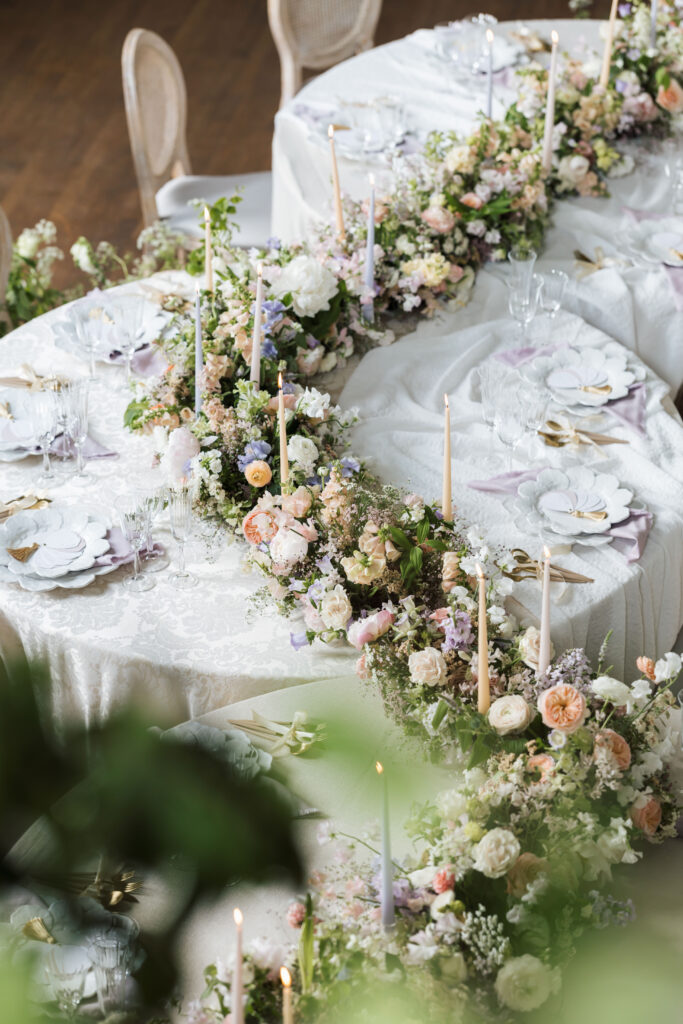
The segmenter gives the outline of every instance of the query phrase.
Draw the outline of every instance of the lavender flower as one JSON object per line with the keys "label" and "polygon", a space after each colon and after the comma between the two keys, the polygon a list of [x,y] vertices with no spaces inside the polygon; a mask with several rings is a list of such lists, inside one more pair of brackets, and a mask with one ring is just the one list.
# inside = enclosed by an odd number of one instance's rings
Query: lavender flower
{"label": "lavender flower", "polygon": [[358,472],[360,469],[360,461],[351,456],[347,456],[341,459],[342,477],[347,478]]}
{"label": "lavender flower", "polygon": [[251,441],[246,446],[243,453],[237,458],[237,464],[240,471],[244,472],[247,466],[251,463],[258,460],[266,460],[272,450],[270,444],[264,441]]}
{"label": "lavender flower", "polygon": [[563,684],[570,684],[587,696],[593,696],[590,688],[591,674],[591,669],[584,649],[572,649],[565,652],[559,657],[538,682],[538,690],[542,691],[556,685]]}
{"label": "lavender flower", "polygon": [[602,929],[612,926],[624,927],[636,919],[635,905],[631,899],[621,900],[593,889],[589,894],[593,901],[591,909],[595,919],[594,924],[597,929]]}
{"label": "lavender flower", "polygon": [[304,647],[309,645],[307,635],[304,631],[303,633],[290,633],[290,644],[294,650],[298,651]]}
{"label": "lavender flower", "polygon": [[445,637],[442,647],[443,652],[466,649],[473,641],[474,633],[469,615],[461,610],[457,610],[442,621],[441,625],[444,631]]}

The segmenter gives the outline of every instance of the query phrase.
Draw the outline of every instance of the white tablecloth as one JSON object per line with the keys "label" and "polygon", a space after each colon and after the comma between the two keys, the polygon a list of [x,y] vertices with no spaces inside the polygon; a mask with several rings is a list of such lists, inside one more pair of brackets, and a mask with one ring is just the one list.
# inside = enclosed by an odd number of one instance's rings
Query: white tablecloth
{"label": "white tablecloth", "polygon": [[[329,150],[322,130],[309,130],[295,109],[302,104],[321,110],[338,104],[340,99],[369,99],[390,93],[400,96],[406,103],[409,122],[423,135],[432,129],[468,131],[483,101],[484,92],[450,83],[433,54],[433,34],[421,29],[411,36],[364,53],[314,79],[276,116],[273,149],[273,233],[288,242],[305,238],[312,222],[332,218]],[[677,307],[672,286],[664,270],[627,267],[607,270],[574,285],[567,305],[634,351],[676,391],[683,383],[683,317]],[[550,264],[573,272],[573,251],[578,248],[592,256],[599,245],[607,256],[625,257],[624,242],[629,223],[623,207],[660,213],[671,213],[670,181],[663,169],[646,164],[627,177],[610,181],[611,198],[562,200],[556,204],[543,255]],[[374,170],[381,185],[389,170],[385,163],[339,158],[342,189],[356,199],[367,195],[368,170]],[[576,53],[598,40],[599,22],[529,22],[546,38],[553,24],[559,27],[561,47]],[[479,274],[469,319],[457,312],[446,322],[450,332],[483,317],[485,271]],[[496,82],[494,116],[500,116],[514,97],[514,92]],[[496,31],[505,35],[513,26],[502,22]]]}

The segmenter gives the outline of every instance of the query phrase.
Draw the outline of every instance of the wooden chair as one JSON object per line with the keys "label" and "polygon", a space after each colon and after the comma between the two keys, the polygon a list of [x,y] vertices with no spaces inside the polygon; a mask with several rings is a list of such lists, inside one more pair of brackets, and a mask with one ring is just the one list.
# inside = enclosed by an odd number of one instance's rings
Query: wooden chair
{"label": "wooden chair", "polygon": [[[6,294],[9,275],[11,266],[12,252],[12,237],[9,222],[1,206],[0,207],[0,306],[4,305]],[[10,330],[12,327],[12,323],[6,310],[0,308],[0,322],[7,324]]]}
{"label": "wooden chair", "polygon": [[281,62],[281,106],[288,102],[301,87],[303,68],[322,70],[373,46],[373,39],[383,0],[268,0],[268,19]]}
{"label": "wooden chair", "polygon": [[148,226],[158,219],[168,220],[173,226],[194,237],[201,237],[198,212],[187,204],[191,199],[200,198],[210,203],[241,188],[243,197],[237,211],[239,230],[234,240],[239,245],[264,245],[270,233],[271,183],[270,171],[233,176],[201,176],[192,174],[186,143],[186,87],[181,67],[171,47],[158,34],[136,27],[127,34],[122,53],[122,69],[125,109],[133,157],[140,193],[144,225]]}

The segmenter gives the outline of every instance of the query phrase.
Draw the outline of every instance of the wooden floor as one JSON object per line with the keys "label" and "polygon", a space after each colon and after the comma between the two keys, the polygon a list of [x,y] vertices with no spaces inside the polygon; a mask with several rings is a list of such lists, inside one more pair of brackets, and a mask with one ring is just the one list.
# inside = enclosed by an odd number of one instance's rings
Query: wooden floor
{"label": "wooden floor", "polygon": [[[0,199],[15,234],[44,216],[55,221],[65,250],[82,233],[95,242],[105,238],[124,248],[132,248],[142,220],[124,116],[119,57],[126,32],[138,25],[160,33],[176,51],[186,76],[188,95],[188,146],[195,173],[232,173],[269,168],[272,124],[279,98],[279,62],[267,25],[265,0],[0,0]],[[385,42],[416,29],[471,12],[465,0],[385,0],[376,42]],[[499,18],[568,16],[567,0],[489,0],[487,9]],[[66,264],[59,273],[61,284],[71,280],[74,274]]]}

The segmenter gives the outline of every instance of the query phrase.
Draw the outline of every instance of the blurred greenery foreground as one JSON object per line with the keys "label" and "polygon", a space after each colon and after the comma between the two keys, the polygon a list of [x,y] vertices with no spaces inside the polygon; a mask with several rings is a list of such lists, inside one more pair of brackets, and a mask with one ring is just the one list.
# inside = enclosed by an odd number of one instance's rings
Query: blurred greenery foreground
{"label": "blurred greenery foreground", "polygon": [[[59,735],[41,712],[48,679],[43,668],[20,661],[5,666],[0,658],[0,898],[3,908],[0,936],[0,1022],[14,1024],[65,1019],[55,1001],[41,987],[62,945],[86,945],[89,934],[129,935],[132,942],[136,1010],[116,1020],[152,1020],[174,994],[179,971],[175,944],[184,924],[197,906],[212,900],[235,881],[301,883],[301,863],[293,840],[292,803],[283,787],[265,784],[260,775],[236,770],[223,758],[202,746],[163,738],[130,710],[89,731],[75,727]],[[144,898],[145,878],[172,879],[174,898],[158,932],[140,930],[126,913],[138,898]]]}

